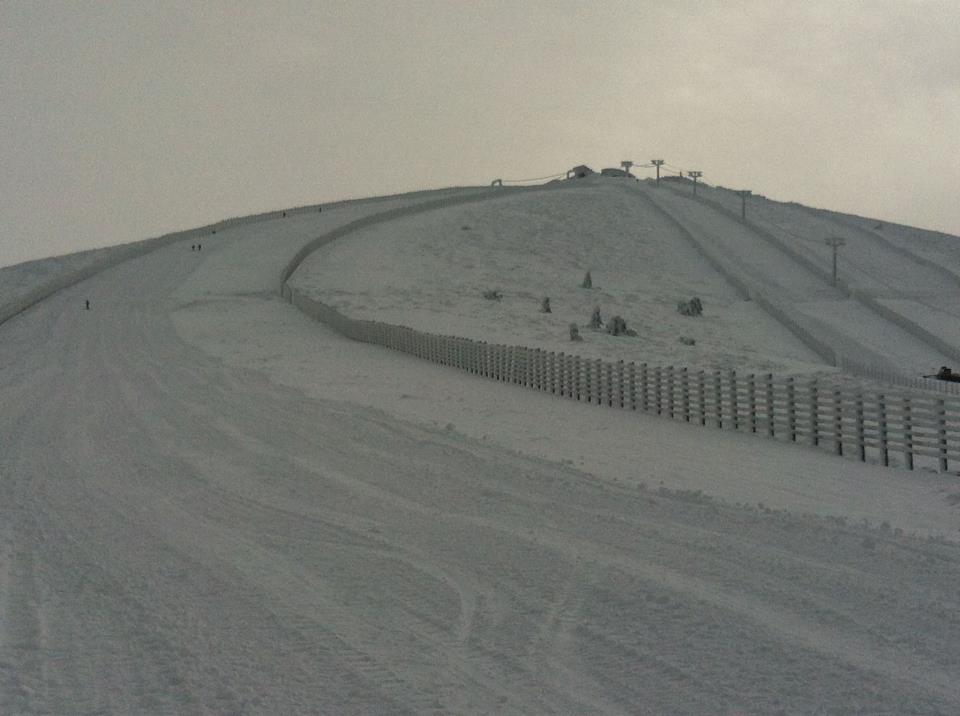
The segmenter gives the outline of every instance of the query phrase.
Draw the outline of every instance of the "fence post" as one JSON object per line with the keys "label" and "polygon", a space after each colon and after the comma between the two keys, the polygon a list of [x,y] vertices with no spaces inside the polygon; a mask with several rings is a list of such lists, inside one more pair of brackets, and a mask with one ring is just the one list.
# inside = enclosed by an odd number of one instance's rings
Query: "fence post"
{"label": "fence post", "polygon": [[946,414],[945,402],[942,398],[938,400],[938,419],[939,455],[939,466],[941,472],[946,472],[948,469],[947,444],[947,437]]}
{"label": "fence post", "polygon": [[757,433],[756,393],[755,375],[751,373],[747,377],[748,400],[749,416],[751,433]]}
{"label": "fence post", "polygon": [[612,407],[613,403],[613,363],[606,363],[604,367],[606,371],[606,398],[608,407]]}
{"label": "fence post", "polygon": [[544,349],[539,349],[538,356],[538,375],[537,379],[538,385],[538,390],[542,392],[549,392],[548,377],[548,352]]}
{"label": "fence post", "polygon": [[862,393],[858,392],[856,396],[856,426],[859,457],[862,462],[866,462],[864,415],[864,402]]}
{"label": "fence post", "polygon": [[731,406],[731,411],[733,422],[733,430],[739,430],[739,414],[738,391],[738,387],[736,373],[733,369],[729,371],[730,384]]}
{"label": "fence post", "polygon": [[623,409],[625,404],[624,367],[624,362],[622,359],[618,361],[617,368],[617,390],[619,407]]}
{"label": "fence post", "polygon": [[630,410],[636,411],[637,407],[636,398],[636,384],[635,363],[631,361],[628,367],[629,404]]}
{"label": "fence post", "polygon": [[910,401],[909,397],[903,397],[903,413],[904,445],[905,459],[908,469],[914,470],[913,447],[912,420]]}
{"label": "fence post", "polygon": [[542,392],[550,392],[549,364],[549,352],[545,349],[541,349],[540,354],[540,386],[539,390]]}
{"label": "fence post", "polygon": [[836,448],[836,454],[842,456],[843,454],[843,437],[842,414],[842,397],[840,389],[835,388],[833,392],[834,432],[834,440]]}
{"label": "fence post", "polygon": [[657,415],[660,415],[662,410],[661,387],[662,382],[661,367],[657,366],[654,370],[655,398],[656,411]]}
{"label": "fence post", "polygon": [[559,395],[565,396],[565,365],[566,355],[563,351],[556,354],[556,362],[555,373],[556,389]]}
{"label": "fence post", "polygon": [[599,358],[595,360],[596,373],[595,384],[595,394],[594,396],[598,405],[603,405],[603,372],[604,362]]}
{"label": "fence post", "polygon": [[887,421],[885,401],[885,395],[879,394],[877,399],[878,405],[878,426],[880,445],[881,459],[884,466],[889,466],[888,436],[887,431]]}
{"label": "fence post", "polygon": [[774,402],[773,379],[772,372],[765,375],[766,385],[766,407],[768,422],[768,435],[775,438],[775,409]]}
{"label": "fence post", "polygon": [[575,397],[577,401],[581,401],[581,357],[578,355],[573,358],[573,367],[574,371],[573,380],[573,385]]}
{"label": "fence post", "polygon": [[722,429],[723,423],[722,383],[721,372],[717,369],[714,373],[715,410],[716,414],[717,427]]}
{"label": "fence post", "polygon": [[669,418],[674,419],[674,395],[675,391],[674,372],[674,368],[671,364],[667,369],[666,392],[667,398],[668,412]]}
{"label": "fence post", "polygon": [[647,413],[649,408],[648,395],[648,367],[646,363],[641,363],[641,396],[642,410]]}
{"label": "fence post", "polygon": [[699,421],[701,426],[706,426],[705,386],[705,375],[703,370],[699,370],[697,374],[697,387],[699,416]]}
{"label": "fence post", "polygon": [[796,414],[794,378],[791,375],[787,380],[787,407],[788,429],[791,442],[796,442],[797,437],[796,432]]}
{"label": "fence post", "polygon": [[813,446],[819,446],[819,409],[818,400],[819,400],[817,383],[814,379],[810,384],[810,397],[811,409],[810,420],[811,434],[810,439]]}

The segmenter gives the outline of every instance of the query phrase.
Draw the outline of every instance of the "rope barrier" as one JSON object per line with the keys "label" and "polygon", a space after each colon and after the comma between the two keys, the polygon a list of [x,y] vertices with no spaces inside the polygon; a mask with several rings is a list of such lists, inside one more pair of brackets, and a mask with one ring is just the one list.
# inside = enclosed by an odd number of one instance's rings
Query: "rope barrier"
{"label": "rope barrier", "polygon": [[537,181],[542,181],[550,179],[562,177],[566,176],[566,172],[562,173],[556,174],[546,176],[526,179],[502,179],[501,181],[504,183],[521,183]]}

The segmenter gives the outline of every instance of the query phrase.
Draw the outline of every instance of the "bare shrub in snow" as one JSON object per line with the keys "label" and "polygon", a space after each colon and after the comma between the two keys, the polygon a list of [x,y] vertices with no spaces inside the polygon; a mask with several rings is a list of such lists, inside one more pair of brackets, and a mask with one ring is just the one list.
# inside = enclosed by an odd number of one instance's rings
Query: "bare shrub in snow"
{"label": "bare shrub in snow", "polygon": [[631,336],[637,336],[636,331],[627,328],[626,320],[618,315],[614,315],[607,324],[607,333],[616,336],[624,335]]}
{"label": "bare shrub in snow", "polygon": [[691,346],[696,344],[695,339],[685,336],[680,336],[678,340],[682,344]]}
{"label": "bare shrub in snow", "polygon": [[702,315],[703,308],[702,303],[698,297],[694,297],[687,301],[682,301],[678,302],[677,310],[681,315],[690,316],[698,316]]}
{"label": "bare shrub in snow", "polygon": [[594,330],[600,330],[604,325],[602,320],[599,306],[594,309],[594,310],[590,318],[589,327]]}
{"label": "bare shrub in snow", "polygon": [[541,304],[540,311],[544,313],[550,313],[552,312],[550,304],[550,300],[549,297],[544,297]]}
{"label": "bare shrub in snow", "polygon": [[498,301],[502,299],[502,294],[498,290],[494,289],[495,290],[487,290],[483,292],[483,298],[490,300],[496,300]]}

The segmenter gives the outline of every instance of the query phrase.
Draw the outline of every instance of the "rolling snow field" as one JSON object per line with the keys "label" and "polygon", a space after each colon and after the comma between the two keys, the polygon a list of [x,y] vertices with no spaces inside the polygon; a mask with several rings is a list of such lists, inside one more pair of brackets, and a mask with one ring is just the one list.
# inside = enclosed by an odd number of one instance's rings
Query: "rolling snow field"
{"label": "rolling snow field", "polygon": [[[685,198],[682,188],[596,178],[536,190],[457,189],[324,206],[324,212],[246,223],[204,238],[201,252],[188,239],[106,269],[0,324],[0,714],[955,714],[960,712],[960,477],[846,460],[801,446],[570,402],[351,342],[280,299],[280,276],[290,259],[313,238],[377,213],[440,197],[485,195],[483,200],[370,225],[310,254],[290,282],[357,318],[376,318],[442,334],[571,351],[566,329],[575,321],[585,338],[577,353],[597,357],[783,374],[837,373],[720,275],[709,268],[678,224],[699,240],[712,242],[750,278],[799,307],[817,305],[839,336],[892,362],[939,361],[936,349],[920,344],[708,206]],[[857,284],[877,288],[886,301],[954,314],[949,277],[919,261],[901,272],[878,249]],[[66,257],[0,269],[0,303],[77,264]],[[960,272],[948,237],[889,226],[882,239]],[[762,202],[755,217],[805,237],[805,226],[843,227],[836,215]],[[606,318],[620,313],[638,337],[613,337],[583,327],[596,304]],[[676,302],[697,294],[706,308],[699,319],[676,313]],[[810,229],[810,261],[825,261]],[[500,289],[501,301],[482,298],[483,290]],[[578,286],[590,268],[595,289]],[[549,294],[553,313],[537,311]]]}

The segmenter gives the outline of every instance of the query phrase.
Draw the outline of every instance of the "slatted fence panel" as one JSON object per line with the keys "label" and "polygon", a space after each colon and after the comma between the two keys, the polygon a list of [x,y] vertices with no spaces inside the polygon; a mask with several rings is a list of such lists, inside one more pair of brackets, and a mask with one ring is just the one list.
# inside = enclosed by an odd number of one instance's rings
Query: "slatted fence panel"
{"label": "slatted fence panel", "polygon": [[960,461],[960,399],[942,394],[866,392],[794,377],[778,379],[771,374],[739,375],[733,371],[694,371],[676,367],[585,359],[579,356],[523,347],[493,344],[460,337],[427,334],[407,327],[348,318],[335,309],[290,289],[287,293],[295,306],[350,338],[376,344],[494,380],[521,385],[544,392],[597,405],[660,415],[679,421],[754,434],[785,441],[811,445],[863,461],[874,459],[881,465],[901,465],[912,470],[918,463],[945,471]]}

